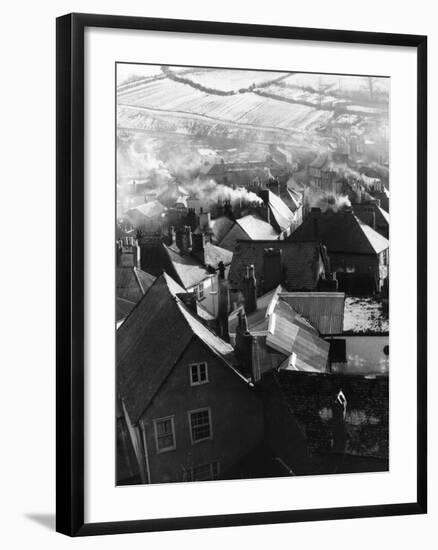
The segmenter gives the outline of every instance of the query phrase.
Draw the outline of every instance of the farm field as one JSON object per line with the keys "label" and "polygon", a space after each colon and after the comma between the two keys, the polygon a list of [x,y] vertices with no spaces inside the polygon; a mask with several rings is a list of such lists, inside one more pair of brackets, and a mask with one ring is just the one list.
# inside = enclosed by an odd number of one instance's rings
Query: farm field
{"label": "farm field", "polygon": [[326,123],[333,116],[330,111],[299,104],[291,104],[255,94],[250,92],[227,96],[222,96],[203,92],[185,84],[165,78],[158,80],[141,82],[136,86],[121,91],[118,95],[118,104],[148,109],[158,109],[163,111],[198,115],[233,123],[239,123],[265,127],[275,127],[297,131],[311,131]]}

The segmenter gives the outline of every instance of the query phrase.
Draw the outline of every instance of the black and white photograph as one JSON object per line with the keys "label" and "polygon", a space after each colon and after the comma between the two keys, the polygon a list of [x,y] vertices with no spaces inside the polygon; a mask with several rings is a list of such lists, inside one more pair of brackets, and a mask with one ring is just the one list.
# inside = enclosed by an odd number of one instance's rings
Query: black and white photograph
{"label": "black and white photograph", "polygon": [[288,72],[116,62],[116,119],[115,306],[116,383],[116,485],[129,485],[384,472],[389,471],[389,376],[390,187],[391,183],[389,114],[391,97],[391,79],[384,75],[308,73],[299,63]]}

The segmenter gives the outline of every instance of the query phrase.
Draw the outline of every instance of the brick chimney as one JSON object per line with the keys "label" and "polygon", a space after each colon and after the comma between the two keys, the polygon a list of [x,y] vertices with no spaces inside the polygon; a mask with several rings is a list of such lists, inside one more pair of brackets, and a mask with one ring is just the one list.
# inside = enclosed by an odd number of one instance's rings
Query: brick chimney
{"label": "brick chimney", "polygon": [[182,254],[188,254],[192,247],[192,238],[191,227],[186,225],[178,230],[176,234],[176,244]]}
{"label": "brick chimney", "polygon": [[257,308],[257,291],[256,280],[254,270],[254,265],[250,265],[245,268],[245,275],[243,279],[243,292],[245,303],[245,310],[247,314],[254,312]]}
{"label": "brick chimney", "polygon": [[203,253],[205,244],[205,235],[202,233],[192,233],[192,252]]}
{"label": "brick chimney", "polygon": [[221,338],[226,341],[229,341],[229,330],[228,317],[230,309],[230,303],[228,283],[223,276],[221,278],[221,270],[217,279],[218,285],[218,313],[217,317],[218,327],[218,333]]}
{"label": "brick chimney", "polygon": [[140,267],[140,249],[136,240],[132,237],[124,237],[117,242],[117,267]]}
{"label": "brick chimney", "polygon": [[253,373],[253,368],[252,359],[253,337],[248,330],[246,314],[241,311],[238,314],[238,324],[236,328],[235,354],[240,364],[240,370],[245,376],[252,377]]}
{"label": "brick chimney", "polygon": [[263,251],[263,291],[268,292],[283,282],[282,249],[268,248]]}

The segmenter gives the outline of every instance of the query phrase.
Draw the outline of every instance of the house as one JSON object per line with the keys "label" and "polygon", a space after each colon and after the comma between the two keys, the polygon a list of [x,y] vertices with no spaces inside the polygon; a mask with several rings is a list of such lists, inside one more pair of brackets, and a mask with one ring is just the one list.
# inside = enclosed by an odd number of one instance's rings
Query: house
{"label": "house", "polygon": [[364,202],[357,204],[352,204],[352,208],[353,212],[361,221],[369,226],[387,239],[389,239],[389,213],[382,208],[381,208],[379,199],[373,199],[372,201]]}
{"label": "house", "polygon": [[[142,483],[156,483],[218,479],[226,479],[234,466],[248,453],[261,443],[263,436],[263,416],[259,398],[249,379],[241,373],[232,347],[204,325],[201,321],[168,286],[170,278],[160,275],[117,331],[117,381],[122,413],[136,458],[139,476]],[[121,485],[125,481],[118,478]]]}
{"label": "house", "polygon": [[389,372],[389,323],[387,309],[384,302],[371,297],[349,297],[345,298],[345,304],[343,330],[339,335],[331,334],[331,342],[336,344],[336,355],[330,358],[332,372],[337,372],[347,374],[359,374],[369,376],[387,376]]}
{"label": "house", "polygon": [[229,273],[230,288],[236,291],[244,292],[244,280],[247,276],[247,269],[252,266],[255,279],[256,291],[257,296],[264,294],[281,284],[288,290],[316,290],[327,277],[330,270],[327,257],[323,248],[316,242],[304,242],[259,240],[255,241],[239,240],[236,246]]}
{"label": "house", "polygon": [[286,301],[281,298],[282,287],[280,286],[257,299],[255,310],[247,314],[245,309],[240,307],[229,314],[229,325],[230,341],[235,343],[237,353],[239,341],[243,334],[249,334],[252,339],[248,356],[239,358],[244,365],[247,360],[246,372],[250,374],[255,382],[259,381],[264,373],[272,369],[286,369],[311,372],[327,372],[330,344],[321,338],[317,330],[302,316],[295,311]]}
{"label": "house", "polygon": [[161,228],[162,220],[162,215],[165,215],[166,209],[162,203],[157,200],[153,200],[148,202],[144,202],[126,211],[124,215],[125,221],[129,222],[134,228],[144,228],[149,231]]}
{"label": "house", "polygon": [[117,241],[116,250],[117,263],[116,272],[117,323],[121,323],[127,316],[131,310],[155,281],[155,277],[143,271],[139,268],[140,262],[140,249],[137,241],[132,237],[126,237]]}
{"label": "house", "polygon": [[339,285],[339,289],[350,294],[369,294],[380,292],[388,275],[389,261],[389,241],[369,226],[364,223],[349,209],[336,212],[329,210],[323,213],[319,208],[313,208],[309,214],[298,228],[286,239],[293,242],[316,241],[326,246],[332,272],[336,274]]}
{"label": "house", "polygon": [[[294,212],[287,206],[280,196],[267,189],[260,189],[258,193],[268,211],[267,213],[268,217],[267,221],[271,224],[276,231],[283,232],[290,230],[291,226],[297,225],[297,219]],[[297,211],[298,205],[295,211]]]}
{"label": "house", "polygon": [[215,317],[218,313],[218,271],[220,262],[224,265],[227,271],[232,259],[232,252],[206,241],[203,234],[195,234],[188,225],[175,232],[171,230],[164,244],[161,235],[144,235],[139,241],[141,252],[141,266],[143,270],[155,276],[165,272],[189,292],[194,292],[205,309]]}
{"label": "house", "polygon": [[289,304],[292,308],[317,329],[319,333],[330,345],[329,361],[330,367],[330,372],[352,375],[387,375],[389,370],[389,328],[387,308],[384,301],[369,297],[359,297],[347,296],[343,293],[335,292],[290,292],[280,289],[278,293],[278,298]]}
{"label": "house", "polygon": [[272,225],[264,220],[259,216],[255,214],[249,214],[233,221],[226,217],[213,220],[212,227],[214,237],[220,239],[216,241],[221,248],[234,252],[238,240],[244,239],[251,240],[256,240],[260,239],[267,240],[278,240],[279,234],[272,226]]}

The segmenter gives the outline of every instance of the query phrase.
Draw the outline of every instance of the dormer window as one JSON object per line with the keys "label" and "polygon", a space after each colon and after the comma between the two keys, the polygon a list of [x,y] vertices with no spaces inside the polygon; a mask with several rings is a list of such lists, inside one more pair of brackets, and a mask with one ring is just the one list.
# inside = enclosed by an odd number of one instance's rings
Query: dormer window
{"label": "dormer window", "polygon": [[208,382],[208,370],[206,361],[201,363],[192,364],[189,366],[190,378],[190,385],[195,386],[203,384]]}
{"label": "dormer window", "polygon": [[203,284],[202,282],[198,284],[197,289],[197,294],[198,300],[202,300],[204,297],[204,282]]}

